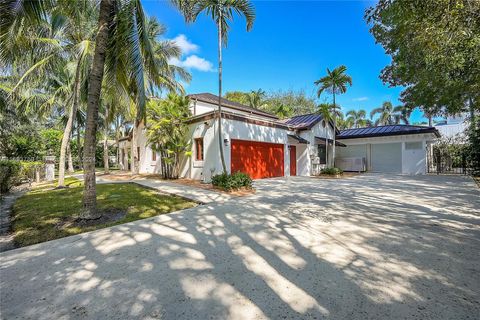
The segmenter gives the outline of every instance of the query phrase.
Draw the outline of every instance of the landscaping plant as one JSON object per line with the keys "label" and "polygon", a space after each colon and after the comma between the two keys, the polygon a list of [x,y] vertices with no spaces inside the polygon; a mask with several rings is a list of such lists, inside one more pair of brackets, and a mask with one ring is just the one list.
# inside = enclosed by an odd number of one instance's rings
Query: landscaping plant
{"label": "landscaping plant", "polygon": [[321,174],[330,175],[341,175],[343,174],[343,170],[339,169],[341,168],[332,167],[329,167],[321,169]]}
{"label": "landscaping plant", "polygon": [[248,174],[240,172],[235,173],[231,174],[224,173],[212,176],[212,185],[217,187],[226,191],[231,191],[241,189],[252,189],[253,187],[251,178]]}

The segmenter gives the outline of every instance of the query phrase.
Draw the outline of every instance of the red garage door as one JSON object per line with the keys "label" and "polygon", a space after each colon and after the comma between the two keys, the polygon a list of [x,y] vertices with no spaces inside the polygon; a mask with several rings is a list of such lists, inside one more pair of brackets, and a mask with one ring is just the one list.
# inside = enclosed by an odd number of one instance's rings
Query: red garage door
{"label": "red garage door", "polygon": [[231,171],[232,173],[240,171],[249,174],[254,179],[258,179],[272,177],[279,177],[284,176],[284,145],[282,144],[267,143],[232,139],[231,150]]}

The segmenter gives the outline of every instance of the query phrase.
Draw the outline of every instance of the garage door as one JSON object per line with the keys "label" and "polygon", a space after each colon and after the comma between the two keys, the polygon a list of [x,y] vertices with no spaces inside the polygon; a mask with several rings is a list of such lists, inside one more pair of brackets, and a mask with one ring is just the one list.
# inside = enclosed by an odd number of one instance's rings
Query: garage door
{"label": "garage door", "polygon": [[232,139],[231,152],[231,171],[232,173],[240,171],[249,174],[254,179],[258,179],[272,177],[279,177],[284,176],[284,145],[282,144],[267,143]]}
{"label": "garage door", "polygon": [[389,143],[387,144],[371,144],[371,163],[373,172],[400,173],[402,172],[402,143]]}

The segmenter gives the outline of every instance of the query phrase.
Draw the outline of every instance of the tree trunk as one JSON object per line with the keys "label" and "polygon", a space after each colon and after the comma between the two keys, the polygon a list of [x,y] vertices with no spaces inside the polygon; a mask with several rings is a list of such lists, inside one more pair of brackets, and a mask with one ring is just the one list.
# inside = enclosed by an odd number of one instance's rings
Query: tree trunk
{"label": "tree trunk", "polygon": [[223,173],[226,174],[227,172],[224,156],[223,144],[222,133],[222,110],[221,106],[222,86],[222,32],[221,17],[219,17],[218,22],[218,49],[219,81],[219,86],[218,109],[218,137],[220,156],[222,165]]}
{"label": "tree trunk", "polygon": [[105,106],[104,125],[105,126],[104,131],[104,138],[103,149],[104,167],[104,172],[105,174],[109,174],[109,158],[108,139],[108,106]]}
{"label": "tree trunk", "polygon": [[83,170],[83,166],[81,156],[82,149],[81,142],[80,124],[79,123],[77,118],[77,150],[78,164],[81,170],[82,168]]}
{"label": "tree trunk", "polygon": [[72,155],[70,144],[67,146],[67,150],[68,166],[68,172],[70,173],[74,173],[74,169]]}
{"label": "tree trunk", "polygon": [[98,24],[98,31],[96,39],[95,51],[92,66],[89,77],[89,83],[87,105],[87,114],[85,135],[84,148],[84,181],[83,208],[80,214],[80,219],[97,219],[102,215],[97,211],[96,202],[96,192],[95,159],[96,137],[97,130],[98,112],[102,83],[104,72],[104,67],[109,31],[109,26],[112,19],[113,5],[112,0],[101,0]]}
{"label": "tree trunk", "polygon": [[57,188],[61,188],[65,187],[65,181],[64,183],[65,173],[65,157],[67,149],[70,143],[70,139],[74,121],[76,113],[78,108],[80,96],[80,81],[81,63],[81,59],[79,58],[76,68],[75,77],[73,97],[73,103],[71,109],[70,107],[67,123],[63,134],[60,151],[59,166],[59,174]]}
{"label": "tree trunk", "polygon": [[137,142],[137,123],[138,122],[134,121],[134,125],[132,129],[131,151],[131,174],[133,175],[138,173],[137,168],[138,161]]}
{"label": "tree trunk", "polygon": [[336,148],[336,108],[335,89],[335,85],[333,88],[333,106],[334,110],[333,115],[333,121],[334,125],[333,132],[333,144],[332,155],[333,167],[335,167]]}

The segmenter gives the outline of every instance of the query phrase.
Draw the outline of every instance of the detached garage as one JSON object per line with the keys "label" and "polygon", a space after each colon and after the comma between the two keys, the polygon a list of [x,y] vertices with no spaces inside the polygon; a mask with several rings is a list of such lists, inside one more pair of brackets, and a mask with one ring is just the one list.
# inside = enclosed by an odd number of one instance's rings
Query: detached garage
{"label": "detached garage", "polygon": [[426,174],[427,145],[440,136],[436,128],[430,127],[407,125],[388,125],[383,126],[342,130],[337,138],[348,147],[337,149],[337,163],[344,171],[350,171],[348,167],[342,167],[342,165],[350,163],[364,163],[364,170],[372,172],[408,174]]}

